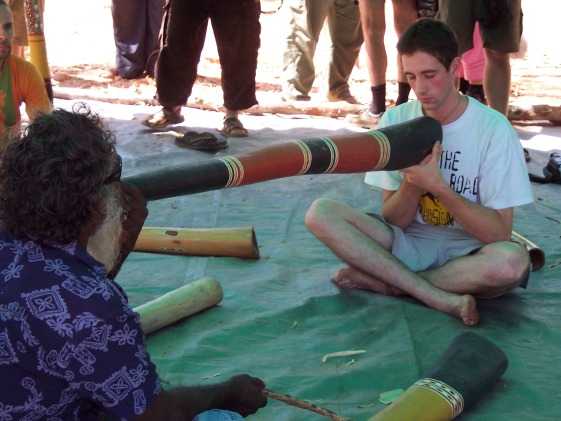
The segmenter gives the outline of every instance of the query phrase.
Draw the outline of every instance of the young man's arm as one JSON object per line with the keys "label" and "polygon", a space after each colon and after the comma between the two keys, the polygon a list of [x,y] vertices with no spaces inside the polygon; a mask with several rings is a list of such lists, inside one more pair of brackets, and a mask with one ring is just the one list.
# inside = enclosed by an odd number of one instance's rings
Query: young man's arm
{"label": "young man's arm", "polygon": [[467,200],[452,190],[446,183],[442,177],[438,165],[438,161],[441,151],[440,144],[436,144],[431,155],[426,158],[420,164],[404,170],[406,180],[420,189],[430,192],[439,199],[458,223],[462,225],[464,230],[482,242],[487,243],[509,240],[511,236],[513,213],[512,207],[499,210],[491,209]]}
{"label": "young man's arm", "polygon": [[414,185],[404,180],[397,191],[383,190],[382,195],[383,202],[382,209],[382,215],[387,222],[400,227],[404,229],[412,222],[416,215],[420,197],[423,193],[423,191]]}
{"label": "young man's arm", "polygon": [[513,209],[509,208],[497,210],[488,208],[467,200],[453,191],[446,184],[442,187],[431,191],[448,210],[457,222],[462,225],[464,230],[476,238],[484,243],[489,243],[510,240],[512,232],[513,214]]}
{"label": "young man's arm", "polygon": [[260,379],[245,375],[239,375],[231,378],[226,382],[214,385],[195,387],[182,387],[160,392],[158,396],[143,414],[134,418],[135,421],[184,420],[192,420],[198,414],[211,409],[221,409],[236,412],[245,417],[255,412],[266,405],[267,400],[263,392],[265,385]]}

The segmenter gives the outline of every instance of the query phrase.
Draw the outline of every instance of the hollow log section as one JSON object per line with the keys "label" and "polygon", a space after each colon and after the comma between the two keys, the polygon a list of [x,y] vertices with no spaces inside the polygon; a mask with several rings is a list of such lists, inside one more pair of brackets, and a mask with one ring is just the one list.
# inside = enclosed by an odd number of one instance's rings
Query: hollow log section
{"label": "hollow log section", "polygon": [[46,90],[50,101],[53,102],[53,91],[47,55],[46,43],[44,35],[43,16],[42,8],[39,0],[24,0],[24,6],[26,18],[26,24],[28,35],[28,42],[30,53],[30,62],[35,65],[44,80]]}
{"label": "hollow log section", "polygon": [[209,277],[205,277],[171,291],[153,300],[134,308],[134,311],[138,313],[140,317],[140,324],[145,335],[147,335],[187,317],[218,304],[223,299],[223,291],[221,285],[213,278]]}
{"label": "hollow log section", "polygon": [[123,180],[138,187],[143,193],[147,200],[153,200],[249,184],[296,175],[335,173],[355,173],[367,171],[390,170],[401,169],[418,163],[430,152],[434,143],[442,140],[442,128],[436,120],[428,117],[420,117],[408,122],[362,133],[298,140],[265,147],[244,155],[216,158],[197,163],[165,168],[142,174],[127,177]]}
{"label": "hollow log section", "polygon": [[540,270],[545,264],[545,253],[540,247],[523,236],[515,231],[513,230],[511,240],[517,242],[525,246],[529,254],[531,263],[531,270],[536,271]]}
{"label": "hollow log section", "polygon": [[389,406],[369,419],[369,421],[402,421],[406,420],[425,421],[448,421],[454,419],[488,395],[508,367],[508,359],[502,350],[484,337],[470,332],[466,332],[456,337],[426,376],[413,384]]}
{"label": "hollow log section", "polygon": [[155,227],[143,227],[136,242],[134,250],[136,251],[197,256],[211,256],[236,257],[250,259],[259,259],[259,252],[253,227],[227,228],[177,228]]}

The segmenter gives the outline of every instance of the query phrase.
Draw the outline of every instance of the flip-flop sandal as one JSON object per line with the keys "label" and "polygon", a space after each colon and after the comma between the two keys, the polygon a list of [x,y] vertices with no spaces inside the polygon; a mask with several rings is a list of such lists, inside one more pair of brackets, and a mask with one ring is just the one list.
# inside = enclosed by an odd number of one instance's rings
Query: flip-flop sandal
{"label": "flip-flop sandal", "polygon": [[180,123],[184,121],[184,117],[180,114],[176,114],[162,109],[162,110],[151,116],[142,122],[142,124],[152,129],[162,129],[170,125],[176,124]]}
{"label": "flip-flop sandal", "polygon": [[178,146],[205,152],[214,152],[225,149],[229,146],[225,138],[217,138],[214,134],[207,132],[198,133],[194,131],[190,131],[183,134],[183,136],[176,137],[175,142]]}
{"label": "flip-flop sandal", "polygon": [[223,123],[223,127],[220,131],[224,136],[231,137],[247,137],[249,132],[245,129],[240,121],[237,117],[227,117]]}

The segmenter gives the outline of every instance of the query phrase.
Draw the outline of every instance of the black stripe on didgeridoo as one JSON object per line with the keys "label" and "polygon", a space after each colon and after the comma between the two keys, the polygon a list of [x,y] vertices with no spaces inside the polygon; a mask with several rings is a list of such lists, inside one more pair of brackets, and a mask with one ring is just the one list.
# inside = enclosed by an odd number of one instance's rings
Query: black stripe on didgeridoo
{"label": "black stripe on didgeridoo", "polygon": [[191,165],[190,166],[180,165],[164,168],[151,172],[127,177],[122,181],[136,186],[141,190],[146,200],[156,200],[158,199],[196,193],[223,188],[228,181],[229,174],[228,169],[225,163],[218,159],[211,160]]}
{"label": "black stripe on didgeridoo", "polygon": [[307,145],[311,152],[311,164],[309,169],[305,174],[321,174],[326,172],[329,168],[332,161],[332,151],[328,144],[324,140],[320,138],[311,138],[301,140]]}

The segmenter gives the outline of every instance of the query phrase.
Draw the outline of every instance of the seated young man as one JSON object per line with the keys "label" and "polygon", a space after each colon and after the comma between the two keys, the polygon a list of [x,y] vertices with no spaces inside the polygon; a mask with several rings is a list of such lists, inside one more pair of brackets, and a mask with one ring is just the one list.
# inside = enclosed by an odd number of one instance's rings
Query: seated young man
{"label": "seated young man", "polygon": [[9,139],[18,135],[20,130],[21,115],[19,110],[21,104],[25,102],[27,115],[32,121],[38,114],[49,112],[51,107],[43,80],[37,69],[30,63],[12,54],[13,28],[13,17],[9,7],[4,0],[0,0],[0,150],[4,148]]}
{"label": "seated young man", "polygon": [[[111,278],[133,247],[147,214],[146,205],[141,193],[135,188],[120,182],[120,160],[112,143],[112,135],[101,127],[97,119],[89,114],[58,110],[35,118],[21,139],[8,145],[0,164],[0,377],[3,383],[0,398],[1,419],[44,419],[85,420],[96,419],[170,420],[215,419],[234,420],[255,412],[266,404],[263,381],[246,375],[238,375],[223,383],[204,387],[182,387],[162,391],[154,366],[147,352],[138,316],[128,305],[127,296]],[[97,233],[106,230],[106,224],[115,224],[118,235],[106,240]],[[89,253],[94,238],[97,243],[94,249],[103,250],[103,264]],[[114,213],[115,203],[119,204],[122,213]],[[211,408],[214,415],[206,415]]]}
{"label": "seated young man", "polygon": [[418,99],[390,109],[383,116],[379,126],[393,125],[423,115],[436,118],[443,126],[443,142],[435,144],[431,154],[419,164],[398,172],[375,172],[367,174],[366,182],[381,188],[383,197],[382,218],[371,217],[344,204],[325,199],[315,201],[306,215],[306,223],[309,229],[348,265],[335,275],[334,282],[342,288],[359,288],[389,295],[409,294],[431,307],[458,317],[467,325],[476,325],[479,320],[475,297],[492,297],[500,295],[526,282],[529,272],[529,257],[525,248],[511,241],[513,208],[534,201],[519,140],[513,128],[502,114],[457,91],[453,85],[459,61],[457,40],[446,24],[430,19],[420,19],[402,35],[397,45],[406,77]]}

